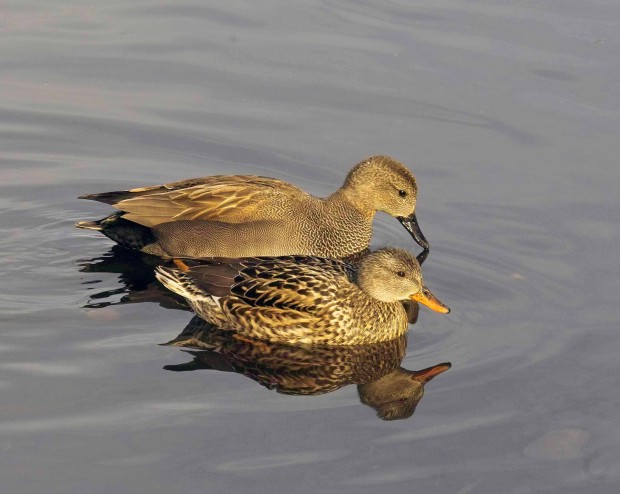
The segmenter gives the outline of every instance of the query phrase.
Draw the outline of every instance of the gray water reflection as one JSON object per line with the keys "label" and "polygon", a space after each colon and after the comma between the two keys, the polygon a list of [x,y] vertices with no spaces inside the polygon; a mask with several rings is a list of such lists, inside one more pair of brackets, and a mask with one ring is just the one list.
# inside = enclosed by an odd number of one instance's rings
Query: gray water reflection
{"label": "gray water reflection", "polygon": [[177,297],[157,282],[154,273],[154,267],[167,263],[160,258],[114,245],[108,252],[90,259],[78,261],[79,271],[86,273],[113,273],[118,275],[118,281],[120,285],[110,290],[106,289],[99,291],[97,287],[101,280],[93,278],[83,283],[89,286],[90,293],[88,302],[83,306],[87,308],[100,308],[118,304],[149,302],[155,302],[166,308],[177,308],[183,310],[189,310],[188,306],[181,298]]}

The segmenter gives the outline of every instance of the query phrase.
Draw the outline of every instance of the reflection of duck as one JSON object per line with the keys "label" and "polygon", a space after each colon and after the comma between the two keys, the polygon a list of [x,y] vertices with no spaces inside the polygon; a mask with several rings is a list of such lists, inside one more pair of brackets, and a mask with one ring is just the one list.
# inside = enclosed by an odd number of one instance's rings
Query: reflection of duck
{"label": "reflection of duck", "polygon": [[442,313],[450,312],[424,285],[419,265],[415,257],[402,249],[384,248],[366,255],[357,266],[346,262],[325,258],[296,256],[235,259],[212,259],[191,268],[182,264],[183,271],[162,267],[157,268],[156,276],[167,288],[185,297],[198,315],[224,329],[229,329],[246,336],[275,342],[344,345],[356,345],[391,340],[405,333],[408,326],[407,313],[400,301],[414,300]]}
{"label": "reflection of duck", "polygon": [[195,359],[185,364],[169,365],[164,369],[178,372],[211,369],[227,372],[236,372],[250,378],[269,389],[275,389],[279,393],[291,395],[317,395],[331,392],[351,384],[357,384],[361,402],[375,409],[378,416],[384,420],[404,419],[410,417],[424,394],[424,385],[434,377],[450,368],[450,363],[443,363],[418,371],[411,371],[400,367],[408,344],[405,336],[392,340],[370,345],[350,346],[295,346],[238,339],[233,332],[219,330],[209,323],[195,316],[180,335],[165,345],[202,349],[189,352]]}
{"label": "reflection of duck", "polygon": [[387,156],[373,156],[361,162],[350,171],[342,187],[326,199],[319,199],[284,181],[258,176],[214,176],[122,191],[85,195],[81,197],[110,204],[121,210],[101,220],[79,222],[75,226],[99,231],[125,247],[160,256],[208,257],[213,256],[241,257],[246,256],[299,254],[332,257],[343,257],[366,249],[370,242],[373,217],[378,210],[396,217],[424,249],[428,249],[428,244],[418,226],[415,214],[417,187],[413,174],[402,164]]}
{"label": "reflection of duck", "polygon": [[411,416],[424,393],[424,385],[435,376],[449,369],[450,363],[443,363],[418,371],[412,371],[399,367],[406,351],[406,336],[389,341],[361,346],[295,346],[240,339],[233,333],[219,330],[196,315],[179,336],[165,345],[199,348],[199,351],[188,351],[195,359],[185,364],[169,365],[163,368],[173,371],[188,371],[208,369],[240,373],[266,387],[287,395],[317,395],[331,392],[350,384],[357,384],[361,402],[375,409],[379,417],[385,420],[403,419]]}

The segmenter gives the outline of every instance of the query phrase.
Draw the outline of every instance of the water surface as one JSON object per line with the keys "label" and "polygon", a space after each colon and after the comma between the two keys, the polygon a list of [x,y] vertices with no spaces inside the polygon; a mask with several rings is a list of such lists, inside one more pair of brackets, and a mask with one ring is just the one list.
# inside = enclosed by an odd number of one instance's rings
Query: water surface
{"label": "water surface", "polygon": [[[4,2],[0,10],[0,203],[1,289],[0,296],[0,472],[4,491],[14,493],[271,492],[610,493],[620,486],[618,364],[620,205],[618,200],[620,105],[617,89],[620,17],[616,2],[601,0],[544,3],[473,1],[263,2],[113,1],[100,4],[78,1]],[[110,212],[108,206],[76,200],[77,195],[220,173],[255,173],[287,179],[319,196],[335,190],[352,164],[377,152],[390,154],[411,166],[419,182],[418,218],[432,249],[424,270],[426,282],[453,310],[448,317],[423,311],[410,332],[403,367],[416,370],[449,360],[453,369],[431,381],[412,419],[381,422],[372,408],[361,405],[355,384],[318,396],[289,396],[268,390],[240,373],[212,371],[174,372],[163,368],[192,361],[181,349],[159,345],[174,339],[192,318],[172,302],[147,298],[148,272],[113,265],[120,260],[107,238],[71,227],[76,220],[98,218]],[[372,244],[417,248],[396,220],[378,215]]]}

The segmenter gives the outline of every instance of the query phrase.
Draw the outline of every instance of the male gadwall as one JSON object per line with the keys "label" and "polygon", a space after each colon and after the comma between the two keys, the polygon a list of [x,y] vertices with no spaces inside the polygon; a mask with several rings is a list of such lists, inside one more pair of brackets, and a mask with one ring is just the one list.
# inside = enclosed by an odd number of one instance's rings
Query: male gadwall
{"label": "male gadwall", "polygon": [[342,187],[325,199],[317,198],[286,182],[277,179],[255,176],[213,176],[123,191],[84,195],[80,197],[110,204],[120,210],[101,220],[77,222],[76,227],[99,231],[125,247],[164,257],[225,257],[307,255],[342,258],[368,249],[375,212],[381,211],[396,217],[423,249],[428,251],[429,245],[418,225],[415,213],[417,187],[414,175],[401,163],[387,156],[373,156],[362,161],[349,172]]}
{"label": "male gadwall", "polygon": [[273,342],[342,345],[367,344],[395,339],[408,330],[408,314],[401,301],[414,300],[438,312],[448,313],[449,309],[424,286],[420,267],[415,257],[402,249],[384,248],[368,254],[356,265],[344,261],[318,257],[296,256],[235,259],[213,258],[192,268],[177,260],[181,270],[161,266],[156,269],[156,276],[168,289],[184,297],[199,316],[222,329],[236,331],[239,335]]}

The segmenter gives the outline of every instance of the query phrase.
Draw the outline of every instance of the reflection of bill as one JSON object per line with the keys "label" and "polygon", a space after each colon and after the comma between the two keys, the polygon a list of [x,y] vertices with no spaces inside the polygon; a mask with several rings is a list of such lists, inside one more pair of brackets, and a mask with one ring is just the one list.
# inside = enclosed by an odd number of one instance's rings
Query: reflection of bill
{"label": "reflection of bill", "polygon": [[405,336],[394,340],[370,345],[354,346],[295,346],[269,343],[240,338],[231,332],[219,330],[198,317],[194,317],[180,335],[165,345],[194,348],[188,351],[194,358],[190,363],[164,366],[167,371],[189,371],[207,369],[240,373],[266,387],[287,395],[316,395],[331,392],[351,384],[357,384],[361,402],[375,409],[382,420],[406,419],[412,416],[424,393],[424,385],[434,377],[450,368],[450,363],[443,363],[418,371],[407,370],[400,366],[406,352],[407,341]]}

